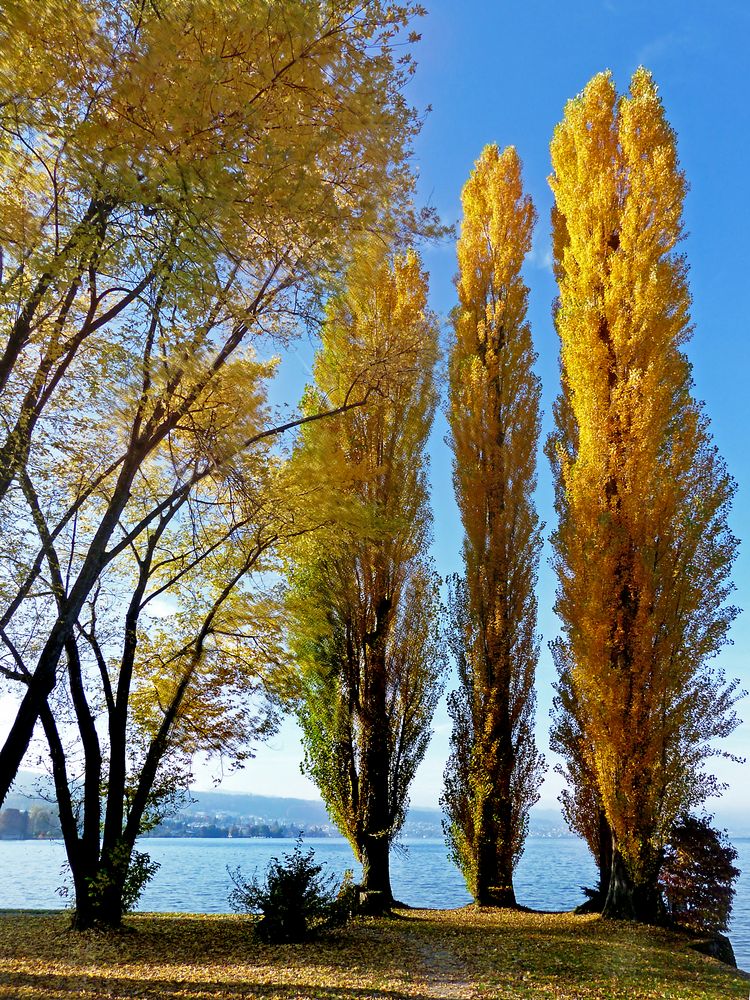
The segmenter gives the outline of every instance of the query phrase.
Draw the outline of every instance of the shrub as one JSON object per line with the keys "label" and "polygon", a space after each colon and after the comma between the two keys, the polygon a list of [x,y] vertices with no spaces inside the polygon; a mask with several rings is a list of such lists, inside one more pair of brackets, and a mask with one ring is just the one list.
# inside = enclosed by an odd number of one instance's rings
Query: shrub
{"label": "shrub", "polygon": [[661,881],[668,912],[674,922],[699,932],[717,932],[725,930],[728,924],[734,895],[734,883],[740,872],[733,864],[738,854],[724,833],[711,827],[712,816],[697,817],[685,814],[673,825],[661,873]]}
{"label": "shrub", "polygon": [[349,920],[355,908],[355,891],[352,871],[345,872],[342,882],[338,885],[335,874],[322,874],[324,865],[315,863],[312,849],[303,852],[301,836],[291,853],[284,855],[283,861],[273,857],[267,868],[264,884],[255,877],[249,882],[244,879],[240,869],[228,870],[234,886],[229,896],[230,905],[237,912],[261,913],[262,918],[255,927],[260,939],[268,943],[288,943],[309,940],[321,931],[340,926]]}

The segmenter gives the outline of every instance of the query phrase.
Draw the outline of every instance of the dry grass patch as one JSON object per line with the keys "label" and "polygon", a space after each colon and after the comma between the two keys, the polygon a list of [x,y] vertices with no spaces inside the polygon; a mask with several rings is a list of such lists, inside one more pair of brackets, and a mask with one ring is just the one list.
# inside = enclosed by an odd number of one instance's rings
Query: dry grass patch
{"label": "dry grass patch", "polygon": [[251,934],[251,916],[137,915],[127,920],[129,930],[117,935],[70,933],[65,914],[7,914],[0,916],[0,1000],[93,1000],[143,998],[205,1000],[256,997],[266,1000],[428,1000],[435,997],[487,998],[526,997],[592,1000],[663,998],[674,1000],[723,1000],[748,996],[748,982],[739,974],[690,950],[686,941],[668,933],[573,916],[483,912],[470,908],[456,911],[403,911],[393,919],[361,920],[336,936],[305,945],[260,945]]}

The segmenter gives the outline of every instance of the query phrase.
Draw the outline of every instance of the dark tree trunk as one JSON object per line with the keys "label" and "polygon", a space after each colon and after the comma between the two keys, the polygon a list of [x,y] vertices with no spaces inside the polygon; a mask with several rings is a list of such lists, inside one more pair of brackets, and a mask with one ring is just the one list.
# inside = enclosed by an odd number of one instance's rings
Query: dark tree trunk
{"label": "dark tree trunk", "polygon": [[71,797],[64,748],[51,710],[45,703],[41,710],[41,717],[50,749],[60,822],[73,884],[75,907],[72,920],[73,930],[88,930],[96,925],[94,884],[99,871],[99,842],[98,829],[94,831],[90,822],[82,837],[79,833],[78,823]]}
{"label": "dark tree trunk", "polygon": [[635,886],[630,877],[623,859],[619,852],[615,849],[613,853],[610,881],[603,909],[603,916],[616,919],[623,919],[636,920]]}
{"label": "dark tree trunk", "polygon": [[[123,915],[122,894],[122,878],[120,872],[112,872],[106,868],[106,860],[97,854],[97,857],[87,859],[86,869],[90,870],[90,874],[86,874],[83,865],[79,863],[79,871],[74,879],[75,897],[75,908],[70,927],[77,931],[95,930],[115,930],[120,929]],[[95,888],[91,883],[95,879]]]}
{"label": "dark tree trunk", "polygon": [[54,636],[55,641],[47,644],[39,664],[19,707],[15,719],[0,751],[0,806],[1,806],[18,772],[21,763],[30,743],[41,709],[54,688],[56,681],[55,671],[61,654],[64,642],[58,636]]}
{"label": "dark tree trunk", "polygon": [[117,930],[122,926],[123,906],[123,889],[121,872],[106,871],[103,861],[96,866],[94,872],[100,885],[104,883],[106,887],[91,891],[89,880],[82,878],[74,879],[76,903],[71,924],[72,930],[81,931],[94,929],[105,930]]}
{"label": "dark tree trunk", "polygon": [[365,892],[373,892],[382,893],[385,901],[392,904],[393,898],[390,877],[390,845],[388,836],[365,835],[362,845],[362,862],[363,868],[362,885]]}
{"label": "dark tree trunk", "polygon": [[0,752],[0,807],[16,775],[28,747],[41,712],[56,684],[56,672],[63,649],[70,638],[81,610],[102,569],[111,558],[111,552],[107,552],[107,546],[130,497],[130,487],[143,458],[149,449],[139,442],[138,446],[133,446],[121,470],[108,507],[92,540],[80,571],[43,648],[11,729]]}
{"label": "dark tree trunk", "polygon": [[[477,831],[477,857],[475,899],[478,904],[486,906],[505,907],[516,907],[517,903],[513,886],[513,859],[510,835],[511,817],[503,814],[510,811],[510,802],[500,800],[493,794],[485,799],[481,813],[481,829]],[[499,823],[496,817],[499,812],[501,819]]]}
{"label": "dark tree trunk", "polygon": [[512,881],[501,885],[501,877],[496,877],[495,884],[477,884],[476,902],[480,905],[485,906],[507,908],[517,908],[517,902]]}
{"label": "dark tree trunk", "polygon": [[612,877],[613,855],[613,836],[604,809],[599,808],[599,847],[598,856],[599,878],[598,890],[602,908],[607,897]]}
{"label": "dark tree trunk", "polygon": [[85,880],[74,877],[75,907],[71,920],[71,929],[77,931],[85,931],[94,929],[97,925],[94,903],[89,885]]}
{"label": "dark tree trunk", "polygon": [[372,723],[366,737],[367,743],[361,784],[364,805],[359,838],[363,868],[363,886],[366,891],[382,893],[389,903],[393,901],[389,863],[392,819],[390,807],[389,784],[389,755],[386,724],[384,717],[380,724]]}
{"label": "dark tree trunk", "polygon": [[494,717],[490,746],[495,745],[496,749],[481,754],[489,770],[491,790],[482,802],[479,827],[474,833],[477,864],[475,898],[480,905],[512,908],[517,906],[513,884],[514,858],[513,852],[514,814],[512,790],[512,777],[515,761],[510,714],[510,678],[509,657],[506,650],[492,666],[489,675],[494,678],[494,688],[486,710]]}
{"label": "dark tree trunk", "polygon": [[383,902],[388,905],[393,902],[389,865],[393,817],[391,811],[389,725],[386,690],[387,684],[386,640],[392,613],[392,601],[384,595],[377,604],[373,631],[365,637],[365,646],[369,648],[363,687],[364,695],[361,713],[363,754],[360,785],[361,801],[358,842],[360,846],[363,868],[363,887],[366,892],[382,894]]}
{"label": "dark tree trunk", "polygon": [[620,853],[615,846],[613,852],[610,883],[602,915],[607,918],[633,920],[654,925],[663,921],[663,906],[656,878],[644,883],[638,884],[634,882]]}
{"label": "dark tree trunk", "polygon": [[95,925],[101,929],[116,930],[122,926],[124,881],[129,865],[129,857],[127,862],[121,858],[119,863],[112,863],[110,858],[103,853],[100,863],[100,873],[102,877],[103,887],[98,895],[93,909]]}

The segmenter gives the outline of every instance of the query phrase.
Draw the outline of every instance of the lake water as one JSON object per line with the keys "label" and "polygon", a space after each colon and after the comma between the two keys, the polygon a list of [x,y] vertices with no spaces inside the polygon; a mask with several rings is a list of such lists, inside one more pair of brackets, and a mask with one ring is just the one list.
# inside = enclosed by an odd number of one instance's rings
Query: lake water
{"label": "lake water", "polygon": [[[262,874],[269,860],[292,851],[293,841],[273,839],[148,839],[140,845],[162,866],[144,892],[139,909],[149,911],[222,913],[231,911],[227,899],[232,884],[226,869],[240,867],[248,879],[257,871]],[[539,910],[570,910],[584,900],[580,886],[595,884],[595,866],[582,841],[574,839],[529,837],[515,876],[518,903]],[[55,891],[64,880],[65,853],[60,841],[1,841],[0,846],[0,908],[61,908],[65,903]],[[395,897],[412,906],[442,908],[459,907],[470,901],[461,875],[448,858],[443,840],[410,840],[392,854],[392,881]],[[730,934],[739,966],[750,971],[750,838],[735,840],[741,874],[737,887]],[[304,845],[315,849],[316,859],[326,863],[327,869],[340,875],[350,867],[358,877],[360,871],[345,840],[309,838]]]}

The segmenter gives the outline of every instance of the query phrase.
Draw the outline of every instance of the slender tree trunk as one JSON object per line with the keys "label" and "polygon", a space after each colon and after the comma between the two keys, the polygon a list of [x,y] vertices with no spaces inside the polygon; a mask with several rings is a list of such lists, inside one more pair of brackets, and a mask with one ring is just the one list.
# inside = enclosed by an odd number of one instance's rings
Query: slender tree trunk
{"label": "slender tree trunk", "polygon": [[388,720],[386,692],[387,667],[386,662],[386,641],[392,609],[391,602],[387,597],[382,597],[377,606],[374,630],[366,641],[370,654],[367,661],[365,684],[366,694],[363,709],[363,769],[361,787],[364,800],[360,839],[363,868],[363,885],[366,891],[383,893],[385,902],[393,902],[389,864],[392,818],[390,806]]}
{"label": "slender tree trunk", "polygon": [[362,783],[362,788],[365,799],[361,828],[360,845],[363,868],[363,886],[366,891],[383,893],[387,902],[393,902],[389,862],[392,818],[390,810],[387,726],[387,721],[384,717],[380,723],[372,724],[367,735],[366,760]]}
{"label": "slender tree trunk", "polygon": [[98,832],[93,842],[79,835],[78,824],[71,797],[64,748],[52,712],[45,703],[41,710],[41,718],[49,746],[60,822],[75,895],[75,908],[72,920],[72,927],[77,930],[91,929],[95,924],[93,882],[98,871],[99,859],[99,845]]}
{"label": "slender tree trunk", "polygon": [[599,880],[598,890],[600,899],[600,909],[604,905],[609,889],[612,877],[613,859],[613,836],[604,809],[599,808],[599,850],[598,854]]}
{"label": "slender tree trunk", "polygon": [[84,931],[94,929],[97,925],[93,896],[91,890],[90,884],[81,867],[77,866],[74,873],[72,863],[71,868],[75,898],[75,907],[71,921],[71,929],[77,931]]}
{"label": "slender tree trunk", "polygon": [[0,806],[2,805],[10,787],[16,776],[22,760],[27,750],[42,707],[46,702],[56,683],[55,671],[62,651],[66,634],[53,633],[43,652],[25,695],[22,700],[7,738],[0,752]]}
{"label": "slender tree trunk", "polygon": [[514,860],[513,851],[514,815],[511,782],[515,759],[511,735],[511,724],[509,706],[509,669],[502,669],[508,662],[508,655],[490,666],[490,672],[495,675],[495,688],[487,709],[495,718],[490,740],[497,748],[494,753],[484,753],[481,758],[488,762],[492,789],[483,801],[480,812],[480,828],[476,831],[477,871],[475,898],[480,905],[503,907],[517,907],[513,883]]}
{"label": "slender tree trunk", "polygon": [[63,606],[44,646],[13,724],[0,753],[0,807],[3,802],[25,755],[41,712],[56,684],[56,671],[64,646],[70,638],[81,610],[102,569],[108,561],[107,546],[129,499],[133,480],[148,449],[139,442],[132,450],[122,467],[108,507],[93,538],[75,583]]}

